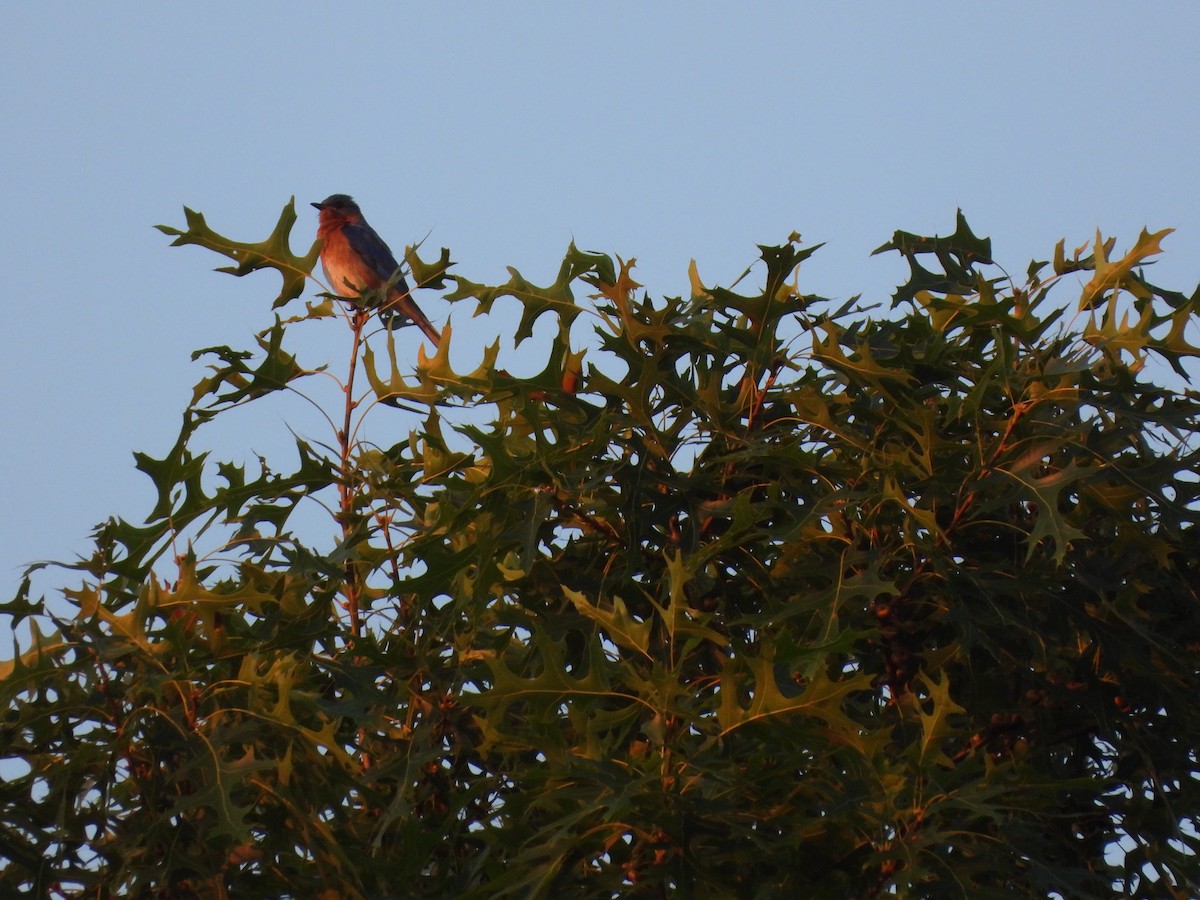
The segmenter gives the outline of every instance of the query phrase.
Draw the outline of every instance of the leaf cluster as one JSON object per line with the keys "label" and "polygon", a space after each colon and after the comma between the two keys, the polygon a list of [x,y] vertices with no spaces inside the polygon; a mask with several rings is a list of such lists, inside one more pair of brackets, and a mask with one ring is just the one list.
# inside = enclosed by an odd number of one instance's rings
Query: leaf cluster
{"label": "leaf cluster", "polygon": [[[1031,265],[1021,285],[995,271],[989,241],[974,236],[962,215],[949,238],[898,233],[880,250],[901,253],[913,271],[885,317],[801,292],[798,268],[813,251],[798,239],[760,248],[752,290],[704,284],[693,265],[688,296],[653,299],[632,279],[633,262],[569,248],[555,281],[543,288],[512,269],[508,283],[489,287],[407,254],[417,284],[455,284],[447,299],[486,314],[500,300],[520,305],[519,345],[543,315],[559,324],[539,375],[512,377],[491,346],[474,372],[454,371],[448,345],[411,367],[386,329],[354,356],[370,387],[347,411],[388,417],[424,405],[408,439],[380,448],[338,428],[329,443],[297,438],[297,465],[213,463],[195,448],[205,422],[321,373],[283,350],[288,328],[331,311],[323,307],[265,330],[253,352],[212,347],[176,444],[164,459],[137,456],[159,497],[145,524],[106,522],[61,615],[26,583],[2,610],[19,629],[20,651],[2,667],[4,765],[22,767],[0,787],[6,890],[140,896],[731,897],[1192,895],[1197,891],[1200,599],[1197,595],[1197,396],[1150,379],[1157,358],[1185,374],[1186,333],[1200,299],[1153,286],[1142,270],[1165,233],[1145,234],[1119,259],[1110,240]],[[246,245],[216,235],[195,212],[176,239],[231,255],[236,276],[270,266],[284,275],[283,303],[298,296],[317,256],[290,254],[291,206],[268,241]],[[326,508],[339,537],[315,547],[297,537],[297,509]],[[1085,273],[1075,328],[1050,293]],[[592,345],[576,344],[579,322],[594,323]]]}

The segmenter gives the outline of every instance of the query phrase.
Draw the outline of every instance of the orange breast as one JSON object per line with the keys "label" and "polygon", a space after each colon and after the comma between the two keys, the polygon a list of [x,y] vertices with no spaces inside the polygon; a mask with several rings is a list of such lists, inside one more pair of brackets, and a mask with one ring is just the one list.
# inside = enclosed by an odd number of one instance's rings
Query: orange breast
{"label": "orange breast", "polygon": [[377,276],[358,256],[352,249],[340,230],[332,230],[324,235],[319,234],[323,239],[321,261],[329,290],[339,296],[356,297],[364,290],[375,290],[381,285]]}

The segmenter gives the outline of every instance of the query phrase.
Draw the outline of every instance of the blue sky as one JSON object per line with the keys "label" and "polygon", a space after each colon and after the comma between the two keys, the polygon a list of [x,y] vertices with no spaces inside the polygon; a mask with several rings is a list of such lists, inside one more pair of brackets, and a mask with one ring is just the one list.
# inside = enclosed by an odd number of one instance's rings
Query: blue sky
{"label": "blue sky", "polygon": [[[450,247],[460,273],[476,281],[501,281],[509,264],[534,281],[551,281],[567,243],[638,258],[637,274],[655,296],[687,291],[687,262],[694,257],[706,282],[729,282],[755,258],[755,243],[780,243],[793,230],[828,245],[804,267],[801,288],[828,296],[884,299],[905,270],[898,258],[868,256],[898,228],[925,233],[952,231],[957,206],[1014,275],[1064,237],[1069,249],[1091,239],[1098,227],[1127,247],[1142,227],[1176,227],[1154,281],[1189,292],[1200,279],[1200,188],[1196,160],[1200,65],[1195,49],[1200,7],[1190,2],[923,3],[705,3],[341,4],[174,4],[3,4],[0,88],[7,326],[0,331],[0,415],[4,433],[0,591],[11,596],[24,563],[88,552],[90,527],[112,514],[140,521],[152,506],[150,482],[132,468],[133,450],[163,456],[177,435],[180,414],[203,370],[190,351],[217,343],[249,347],[252,333],[269,325],[276,278],[268,274],[240,280],[211,272],[220,259],[196,248],[172,249],[153,224],[182,225],[183,204],[203,211],[212,226],[238,239],[263,239],[293,194],[301,211],[295,245],[306,248],[316,229],[309,203],[333,192],[350,192],[395,250],[429,235],[426,247]],[[238,420],[210,436],[219,456],[244,461],[288,443],[285,424],[319,438],[320,422],[280,411]],[[484,343],[515,328],[514,307],[473,322],[461,303],[453,309],[455,365],[473,366]],[[335,326],[298,336],[303,361],[343,361],[345,337]],[[445,323],[450,305],[428,292],[418,299],[435,323]]]}

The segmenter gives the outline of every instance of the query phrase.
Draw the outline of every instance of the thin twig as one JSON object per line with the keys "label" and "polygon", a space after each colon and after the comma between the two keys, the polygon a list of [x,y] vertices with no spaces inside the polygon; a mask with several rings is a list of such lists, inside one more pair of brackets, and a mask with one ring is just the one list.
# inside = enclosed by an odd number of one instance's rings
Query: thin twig
{"label": "thin twig", "polygon": [[[348,541],[354,530],[354,511],[355,487],[350,463],[352,415],[356,405],[352,394],[362,340],[362,332],[369,315],[367,310],[355,309],[350,320],[353,338],[348,376],[344,387],[345,397],[343,426],[338,435],[340,459],[339,508],[343,539]],[[345,595],[352,636],[356,637],[362,632],[359,612],[360,588],[352,555],[345,563]]]}

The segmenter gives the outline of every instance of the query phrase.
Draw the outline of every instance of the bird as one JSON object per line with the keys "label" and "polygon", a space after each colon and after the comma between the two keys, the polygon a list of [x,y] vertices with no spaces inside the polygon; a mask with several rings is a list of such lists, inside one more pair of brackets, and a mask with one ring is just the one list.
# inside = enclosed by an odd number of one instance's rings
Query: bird
{"label": "bird", "polygon": [[365,219],[358,204],[347,194],[332,194],[323,201],[310,204],[319,211],[318,236],[322,243],[320,258],[327,282],[331,291],[342,297],[357,298],[365,293],[386,291],[381,316],[386,320],[397,311],[416,324],[437,348],[440,344],[441,335],[412,299],[409,288],[389,247]]}

